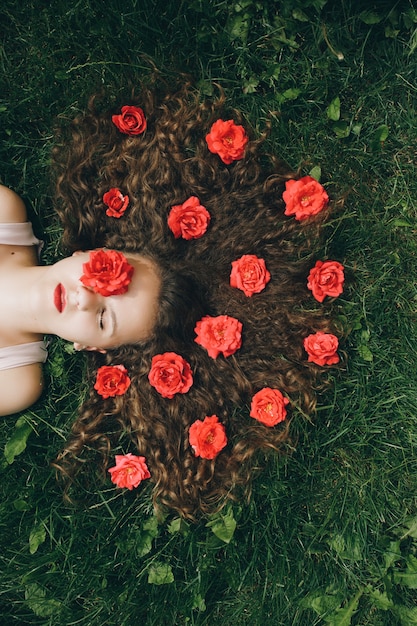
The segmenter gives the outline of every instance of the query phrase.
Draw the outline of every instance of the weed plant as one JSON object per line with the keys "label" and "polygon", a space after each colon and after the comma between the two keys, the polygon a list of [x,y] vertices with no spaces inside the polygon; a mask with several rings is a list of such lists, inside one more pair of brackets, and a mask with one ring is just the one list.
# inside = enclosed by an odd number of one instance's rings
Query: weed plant
{"label": "weed plant", "polygon": [[155,518],[146,488],[139,494],[121,492],[99,481],[83,493],[85,505],[74,509],[65,505],[49,464],[63,444],[84,391],[84,359],[61,340],[52,340],[46,372],[47,391],[33,408],[1,421],[0,433],[2,443],[0,518],[0,604],[3,625],[132,626],[212,625],[253,626],[268,624],[287,626],[409,626],[417,624],[417,490],[416,197],[417,8],[413,0],[358,2],[351,0],[289,0],[262,2],[251,0],[192,0],[188,2],[153,0],[2,1],[0,9],[0,180],[23,196],[45,241],[44,260],[51,263],[60,257],[60,228],[52,210],[49,162],[56,120],[75,116],[96,89],[118,91],[148,71],[144,53],[168,76],[183,70],[193,76],[202,91],[210,94],[216,81],[260,132],[273,111],[269,148],[305,174],[314,169],[333,198],[344,198],[344,206],[333,216],[323,254],[346,265],[346,290],[335,304],[340,326],[344,329],[343,364],[312,420],[294,420],[295,451],[288,459],[266,458],[266,469],[255,482],[251,504],[233,506],[193,526],[175,517]]}

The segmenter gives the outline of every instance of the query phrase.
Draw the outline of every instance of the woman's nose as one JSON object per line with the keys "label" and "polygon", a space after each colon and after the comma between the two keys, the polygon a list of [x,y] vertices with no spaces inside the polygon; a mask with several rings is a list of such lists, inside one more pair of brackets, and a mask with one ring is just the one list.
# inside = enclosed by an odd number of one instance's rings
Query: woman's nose
{"label": "woman's nose", "polygon": [[100,296],[91,289],[83,285],[79,285],[77,289],[77,296],[76,300],[77,304],[77,308],[82,311],[87,311],[91,308],[97,306],[97,298]]}

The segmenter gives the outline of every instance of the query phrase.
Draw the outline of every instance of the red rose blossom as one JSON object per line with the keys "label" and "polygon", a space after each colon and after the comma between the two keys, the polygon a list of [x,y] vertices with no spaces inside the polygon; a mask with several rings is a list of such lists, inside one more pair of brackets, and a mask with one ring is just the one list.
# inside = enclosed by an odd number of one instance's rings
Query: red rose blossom
{"label": "red rose blossom", "polygon": [[193,383],[193,378],[191,368],[188,362],[181,356],[173,352],[167,352],[162,354],[156,355],[152,358],[151,368],[148,377],[150,383],[163,397],[171,399],[178,393],[187,393]]}
{"label": "red rose blossom", "polygon": [[310,271],[308,278],[307,288],[311,290],[314,297],[318,302],[323,302],[325,296],[336,297],[343,292],[344,274],[344,269],[343,265],[336,261],[326,261],[324,262],[319,260]]}
{"label": "red rose blossom", "polygon": [[172,206],[171,210],[168,216],[168,225],[176,238],[181,237],[187,240],[200,238],[207,230],[210,220],[210,214],[205,207],[200,204],[200,200],[194,196],[190,196],[183,204]]}
{"label": "red rose blossom", "polygon": [[106,365],[99,368],[97,372],[95,385],[94,386],[98,394],[105,398],[123,395],[129,387],[131,383],[127,369],[122,365],[107,366]]}
{"label": "red rose blossom", "polygon": [[108,207],[106,211],[106,215],[111,217],[120,218],[124,213],[129,204],[129,197],[123,195],[119,188],[112,188],[104,194],[103,197],[103,203]]}
{"label": "red rose blossom", "polygon": [[311,334],[304,339],[304,347],[308,355],[308,361],[315,363],[320,366],[337,364],[340,360],[337,353],[338,345],[338,338],[332,334],[319,331],[315,334]]}
{"label": "red rose blossom", "polygon": [[90,257],[88,262],[83,264],[83,269],[84,273],[80,279],[83,285],[104,296],[110,296],[123,294],[128,290],[128,286],[131,281],[134,269],[127,261],[126,257],[120,252],[113,250],[97,250],[90,252]]}
{"label": "red rose blossom", "polygon": [[125,455],[116,455],[115,458],[116,465],[108,470],[111,475],[111,481],[119,487],[131,490],[136,487],[145,479],[150,478],[150,473],[146,464],[145,456],[137,456],[129,453]]}
{"label": "red rose blossom", "polygon": [[206,135],[206,141],[210,152],[218,154],[220,158],[225,164],[229,164],[236,160],[240,160],[244,157],[245,149],[248,139],[245,129],[240,125],[236,125],[233,120],[224,121],[220,119],[213,123],[209,134]]}
{"label": "red rose blossom", "polygon": [[283,198],[286,205],[285,215],[294,215],[296,220],[303,220],[318,213],[327,206],[329,200],[328,195],[323,186],[316,180],[310,176],[306,176],[296,180],[290,180],[286,182],[286,189],[283,194]]}
{"label": "red rose blossom", "polygon": [[221,315],[216,317],[206,316],[197,322],[195,329],[197,336],[194,341],[207,350],[210,357],[215,358],[221,353],[226,357],[235,353],[241,346],[241,341],[242,323],[235,318],[225,315]]}
{"label": "red rose blossom", "polygon": [[227,444],[227,439],[224,426],[219,421],[217,415],[206,416],[203,421],[197,420],[189,427],[189,442],[193,449],[195,455],[205,459],[213,459]]}
{"label": "red rose blossom", "polygon": [[143,111],[140,107],[127,105],[121,108],[121,114],[112,116],[112,121],[118,129],[121,132],[128,135],[138,135],[142,133],[146,130],[147,124],[145,116]]}
{"label": "red rose blossom", "polygon": [[250,416],[267,426],[272,427],[285,420],[287,413],[285,406],[289,403],[289,400],[277,389],[266,387],[256,393],[252,398],[251,405]]}
{"label": "red rose blossom", "polygon": [[244,255],[239,259],[232,262],[232,269],[230,277],[230,285],[243,291],[246,296],[250,297],[254,294],[262,291],[270,280],[270,274],[266,267],[265,261],[255,255]]}

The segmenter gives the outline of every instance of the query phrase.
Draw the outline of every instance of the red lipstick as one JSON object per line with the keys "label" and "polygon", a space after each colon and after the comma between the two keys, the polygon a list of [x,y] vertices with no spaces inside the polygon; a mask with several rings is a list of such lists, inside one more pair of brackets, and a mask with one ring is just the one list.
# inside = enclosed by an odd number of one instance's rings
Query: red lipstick
{"label": "red lipstick", "polygon": [[56,286],[56,287],[54,291],[54,304],[59,313],[60,313],[65,309],[66,303],[66,294],[64,286],[60,283]]}

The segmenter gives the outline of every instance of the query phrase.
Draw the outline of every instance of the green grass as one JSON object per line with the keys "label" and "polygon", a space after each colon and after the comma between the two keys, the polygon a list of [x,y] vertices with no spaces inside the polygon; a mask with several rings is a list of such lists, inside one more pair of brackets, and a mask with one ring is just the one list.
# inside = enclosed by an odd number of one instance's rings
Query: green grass
{"label": "green grass", "polygon": [[2,420],[0,435],[7,455],[1,460],[0,539],[0,606],[4,624],[115,626],[213,625],[254,626],[262,625],[405,626],[417,624],[416,594],[417,584],[417,363],[416,124],[417,7],[413,1],[368,3],[367,13],[352,0],[283,1],[266,3],[196,0],[189,2],[90,0],[47,2],[3,0],[0,10],[0,180],[24,196],[37,216],[46,241],[45,258],[48,263],[59,257],[59,227],[52,213],[49,158],[57,117],[72,117],[101,86],[117,90],[146,71],[145,52],[166,72],[188,71],[206,92],[214,80],[221,83],[234,104],[241,108],[253,125],[262,129],[270,111],[276,111],[268,146],[304,173],[319,165],[331,196],[346,199],[329,226],[325,254],[344,263],[348,282],[336,310],[346,333],[344,368],[335,375],[334,388],[322,397],[314,421],[294,424],[297,448],[289,459],[269,459],[264,473],[256,480],[250,506],[235,506],[216,518],[193,526],[172,518],[154,519],[146,491],[138,496],[91,484],[79,509],[66,507],[49,464],[65,439],[84,389],[82,356],[73,354],[62,341],[54,341],[46,373],[48,392],[30,411]]}

